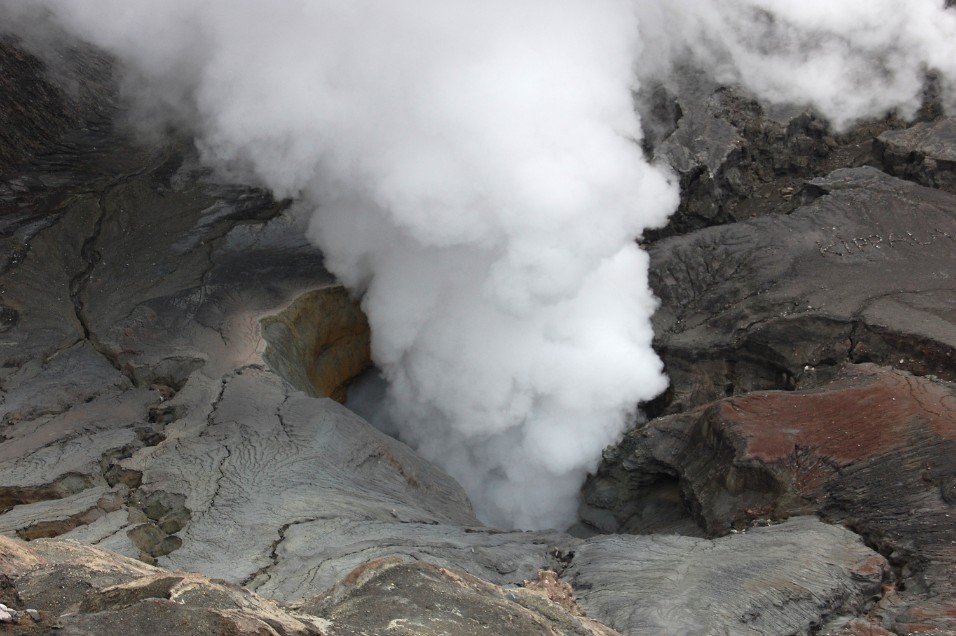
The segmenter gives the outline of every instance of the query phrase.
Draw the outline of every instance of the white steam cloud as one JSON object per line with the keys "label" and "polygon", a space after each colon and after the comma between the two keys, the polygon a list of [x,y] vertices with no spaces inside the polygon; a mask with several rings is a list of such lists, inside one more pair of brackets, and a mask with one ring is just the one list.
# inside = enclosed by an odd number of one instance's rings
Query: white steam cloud
{"label": "white steam cloud", "polygon": [[876,116],[894,110],[909,118],[920,106],[927,71],[938,72],[946,103],[953,104],[956,78],[956,14],[944,8],[945,0],[657,0],[646,2],[637,1],[645,49],[656,53],[642,59],[637,71],[645,75],[663,75],[674,60],[687,57],[708,70],[721,82],[743,85],[765,100],[813,106],[828,118],[840,130],[862,118]]}
{"label": "white steam cloud", "polygon": [[115,54],[129,69],[128,91],[141,113],[162,113],[191,125],[206,162],[242,171],[282,196],[292,196],[315,208],[312,234],[326,255],[329,268],[362,296],[373,330],[373,356],[387,379],[389,414],[406,440],[461,481],[484,519],[493,524],[531,528],[567,525],[575,516],[577,489],[605,446],[616,441],[638,402],[655,397],[667,384],[652,348],[650,318],[656,304],[647,286],[647,258],[634,241],[645,229],[662,225],[677,203],[678,191],[666,171],[648,163],[640,149],[641,129],[631,100],[642,79],[665,77],[676,61],[692,60],[726,82],[742,84],[765,98],[813,105],[840,126],[894,107],[909,115],[919,105],[925,72],[936,69],[944,79],[956,77],[956,19],[935,0],[425,0],[409,3],[363,0],[162,0],[0,0],[0,15],[17,28],[45,19]]}

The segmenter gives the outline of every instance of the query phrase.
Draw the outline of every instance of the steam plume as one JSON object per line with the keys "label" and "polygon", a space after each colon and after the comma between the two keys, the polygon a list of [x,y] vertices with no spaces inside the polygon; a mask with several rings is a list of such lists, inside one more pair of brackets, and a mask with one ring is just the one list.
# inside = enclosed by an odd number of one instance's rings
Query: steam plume
{"label": "steam plume", "polygon": [[639,401],[654,398],[667,384],[651,346],[654,300],[647,287],[647,257],[634,243],[645,229],[662,225],[677,203],[677,188],[664,170],[647,163],[639,148],[641,132],[630,94],[644,78],[666,76],[675,60],[690,58],[723,81],[740,84],[769,99],[811,104],[840,125],[896,107],[908,115],[918,106],[925,70],[938,69],[945,78],[956,78],[956,21],[936,0],[614,0],[418,0],[412,4],[386,1],[126,0],[0,1],[0,15],[21,29],[45,19],[115,54],[128,68],[127,91],[143,115],[162,113],[192,127],[206,162],[233,170],[316,209],[311,233],[327,256],[327,266],[362,296],[373,330],[373,355],[388,380],[388,406],[402,437],[461,480],[483,518],[495,524],[528,528],[566,525],[573,518],[577,488],[606,445],[615,441]]}

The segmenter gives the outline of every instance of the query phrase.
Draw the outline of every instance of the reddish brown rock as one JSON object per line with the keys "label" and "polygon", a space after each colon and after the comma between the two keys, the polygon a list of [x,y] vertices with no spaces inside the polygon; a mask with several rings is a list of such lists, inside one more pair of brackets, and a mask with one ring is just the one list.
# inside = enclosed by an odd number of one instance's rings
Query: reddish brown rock
{"label": "reddish brown rock", "polygon": [[690,514],[709,533],[718,534],[799,514],[815,513],[827,520],[847,525],[884,554],[895,567],[898,602],[882,609],[885,622],[910,631],[956,630],[956,385],[868,364],[851,366],[823,388],[797,392],[767,391],[721,400],[685,414],[658,419],[631,433],[618,451],[609,453],[597,477],[586,488],[585,514],[606,524],[609,511],[623,528],[629,523],[625,516],[639,514],[639,500],[653,496],[663,483],[676,481]]}
{"label": "reddish brown rock", "polygon": [[330,397],[340,402],[345,402],[347,383],[372,366],[370,346],[370,330],[367,319],[347,290],[340,285],[330,285],[303,294],[281,312],[262,320],[262,334],[268,345],[263,357],[284,378],[297,388],[317,397]]}
{"label": "reddish brown rock", "polygon": [[882,454],[895,448],[903,436],[914,427],[928,434],[951,440],[956,439],[956,405],[951,386],[931,382],[905,374],[875,369],[872,375],[852,374],[817,391],[793,393],[781,392],[760,392],[728,400],[720,404],[720,419],[723,425],[746,442],[741,459],[754,459],[765,463],[783,461],[797,453],[800,448],[820,449],[831,461],[831,466],[844,466]]}

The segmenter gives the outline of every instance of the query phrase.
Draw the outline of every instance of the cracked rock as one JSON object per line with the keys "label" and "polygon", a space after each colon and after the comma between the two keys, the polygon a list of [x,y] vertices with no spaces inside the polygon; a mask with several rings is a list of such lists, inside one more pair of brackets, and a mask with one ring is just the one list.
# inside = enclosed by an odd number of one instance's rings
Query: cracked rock
{"label": "cracked rock", "polygon": [[724,396],[754,390],[791,388],[826,382],[846,363],[870,361],[956,380],[956,289],[952,277],[956,271],[956,196],[897,179],[871,168],[840,170],[808,184],[813,200],[788,216],[772,216],[706,229],[655,243],[651,249],[651,285],[662,304],[655,316],[655,347],[663,359],[672,383],[671,393],[651,411],[677,412]]}
{"label": "cracked rock", "polygon": [[901,130],[888,131],[880,135],[876,141],[876,150],[885,171],[896,176],[914,181],[924,186],[937,188],[956,194],[956,119],[948,116],[933,122],[921,122],[911,127]]}
{"label": "cracked rock", "polygon": [[885,555],[896,571],[892,592],[877,609],[887,623],[909,624],[914,632],[928,625],[942,633],[956,629],[956,582],[951,575],[956,567],[954,509],[942,492],[956,476],[956,385],[869,364],[847,366],[835,380],[819,388],[792,392],[768,391],[727,398],[684,414],[659,418],[628,434],[585,488],[585,517],[606,520],[609,513],[626,525],[626,517],[637,514],[664,475],[679,485],[680,498],[701,526],[711,533],[721,534],[796,515],[817,514],[830,521],[847,524]]}
{"label": "cracked rock", "polygon": [[852,532],[803,516],[775,526],[754,529],[745,534],[714,540],[669,535],[600,537],[578,547],[569,568],[562,574],[574,587],[580,606],[592,617],[627,634],[725,634],[730,633],[797,634],[808,633],[826,617],[857,613],[871,604],[872,597],[880,593],[885,560],[867,548]]}

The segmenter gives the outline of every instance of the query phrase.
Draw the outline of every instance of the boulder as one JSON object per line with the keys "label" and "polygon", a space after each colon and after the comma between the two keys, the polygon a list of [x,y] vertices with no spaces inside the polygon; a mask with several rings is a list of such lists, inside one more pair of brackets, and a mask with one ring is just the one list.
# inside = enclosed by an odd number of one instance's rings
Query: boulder
{"label": "boulder", "polygon": [[866,547],[852,532],[803,516],[779,525],[760,528],[714,540],[671,535],[635,536],[620,535],[596,538],[577,548],[570,566],[563,574],[575,589],[580,606],[591,616],[629,635],[806,634],[830,620],[846,615],[855,615],[871,607],[880,592],[886,561]]}
{"label": "boulder", "polygon": [[641,514],[661,482],[677,485],[686,509],[706,532],[719,535],[796,515],[815,514],[853,529],[888,558],[896,573],[879,608],[886,624],[909,625],[908,629],[956,630],[956,550],[955,508],[956,462],[956,384],[870,364],[850,365],[824,387],[799,391],[768,391],[727,398],[682,414],[657,419],[628,434],[622,445],[607,454],[605,463],[586,488],[584,516],[606,524],[614,517],[626,527],[627,517]]}
{"label": "boulder", "polygon": [[890,174],[914,181],[922,185],[941,189],[956,194],[956,118],[944,117],[932,122],[920,122],[906,129],[886,131],[877,137],[875,147],[876,153],[881,162],[883,169]]}

